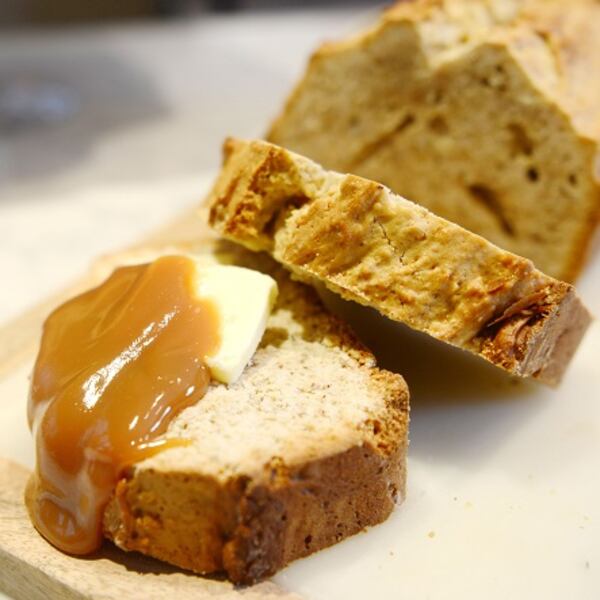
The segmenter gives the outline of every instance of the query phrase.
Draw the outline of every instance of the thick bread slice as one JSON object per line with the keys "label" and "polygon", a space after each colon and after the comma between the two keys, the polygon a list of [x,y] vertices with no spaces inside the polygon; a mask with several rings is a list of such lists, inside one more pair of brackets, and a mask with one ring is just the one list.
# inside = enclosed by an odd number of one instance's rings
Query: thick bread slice
{"label": "thick bread slice", "polygon": [[327,313],[311,288],[291,281],[285,271],[269,258],[239,249],[226,255],[226,261],[263,270],[278,279],[280,294],[260,347],[237,383],[229,386],[214,383],[198,405],[184,410],[170,426],[168,436],[190,440],[189,446],[171,448],[131,468],[118,485],[104,517],[105,534],[124,550],[136,550],[202,574],[224,571],[233,582],[249,583],[270,575],[294,559],[305,556],[386,519],[396,503],[404,499],[408,417],[408,392],[402,377],[377,368],[374,359],[342,322]]}
{"label": "thick bread slice", "polygon": [[571,285],[557,281],[535,269],[529,260],[516,256],[396,195],[380,184],[359,177],[326,171],[310,160],[266,142],[230,140],[225,145],[224,166],[209,198],[211,203],[210,222],[223,235],[256,250],[267,250],[301,280],[322,283],[345,298],[374,307],[386,316],[443,341],[471,351],[514,374],[557,384],[591,319]]}
{"label": "thick bread slice", "polygon": [[600,11],[600,2],[587,0],[414,0],[401,2],[383,14],[375,28],[344,41],[324,44],[310,60],[306,72],[268,134],[268,140],[309,157],[328,168],[353,173],[384,183],[394,191],[520,255],[531,258],[539,269],[557,278],[571,282],[578,274],[598,220],[600,208],[599,157],[600,123]]}

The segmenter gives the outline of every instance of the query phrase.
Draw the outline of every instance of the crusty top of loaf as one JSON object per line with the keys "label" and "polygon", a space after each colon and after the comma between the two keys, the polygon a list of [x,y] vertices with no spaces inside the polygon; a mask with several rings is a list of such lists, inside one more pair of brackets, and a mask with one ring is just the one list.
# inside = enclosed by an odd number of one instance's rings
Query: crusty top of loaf
{"label": "crusty top of loaf", "polygon": [[505,248],[533,260],[543,272],[570,282],[577,277],[591,244],[592,235],[600,218],[600,78],[589,75],[600,72],[600,3],[588,0],[407,0],[384,12],[373,28],[347,39],[323,45],[312,57],[305,72],[266,136],[270,141],[310,157],[328,168],[354,173],[385,184],[393,190]]}
{"label": "crusty top of loaf", "polygon": [[600,71],[600,39],[597,33],[600,22],[600,4],[593,0],[521,0],[402,0],[384,12],[378,24],[367,32],[342,41],[325,43],[314,56],[334,54],[347,48],[366,44],[389,26],[405,23],[413,27],[420,40],[420,48],[426,61],[434,68],[459,59],[481,43],[506,47],[534,85],[561,108],[581,135],[596,142],[600,140],[600,78],[589,75]]}
{"label": "crusty top of loaf", "polygon": [[387,316],[445,341],[477,353],[516,374],[530,375],[555,383],[566,366],[563,355],[558,373],[552,360],[556,344],[565,331],[565,308],[569,306],[571,325],[578,331],[568,345],[573,352],[589,321],[589,315],[574,294],[573,288],[536,270],[531,261],[508,252],[372,182],[359,177],[328,172],[306,158],[266,142],[230,140],[226,143],[224,168],[211,194],[211,223],[221,233],[252,248],[270,251],[274,257],[305,281],[320,281],[346,298],[374,307]]}
{"label": "crusty top of loaf", "polygon": [[271,251],[277,260],[290,267],[302,266],[321,279],[326,278],[343,293],[349,278],[357,281],[352,299],[365,304],[375,304],[390,317],[449,342],[459,344],[468,341],[503,308],[541,288],[550,279],[536,270],[530,261],[507,252],[454,224],[437,217],[426,209],[392,193],[384,186],[359,177],[327,171],[305,157],[264,142],[234,140],[227,143],[224,172],[214,188],[211,221],[218,230],[254,249]]}
{"label": "crusty top of loaf", "polygon": [[[406,385],[400,376],[377,368],[372,354],[362,346],[345,324],[325,311],[315,292],[306,286],[292,281],[284,270],[265,255],[255,255],[226,242],[216,243],[213,251],[197,255],[193,247],[183,249],[203,261],[232,263],[260,270],[273,276],[278,281],[279,295],[258,350],[238,381],[228,386],[213,382],[202,401],[178,414],[169,427],[167,437],[188,439],[189,445],[170,448],[136,465],[136,469],[151,469],[168,472],[175,469],[225,479],[238,475],[260,478],[267,463],[276,457],[291,466],[322,458],[368,443],[377,448],[386,439],[402,439],[406,435],[408,400]],[[182,248],[165,248],[158,250],[136,252],[118,259],[120,264],[152,260],[157,254],[182,252]],[[105,272],[111,265],[105,263],[100,271]]]}

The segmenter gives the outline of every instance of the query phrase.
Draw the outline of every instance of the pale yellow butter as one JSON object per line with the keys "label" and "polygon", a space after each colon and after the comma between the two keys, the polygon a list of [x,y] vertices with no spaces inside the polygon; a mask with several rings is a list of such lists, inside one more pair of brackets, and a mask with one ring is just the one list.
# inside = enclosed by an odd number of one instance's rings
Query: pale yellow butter
{"label": "pale yellow butter", "polygon": [[220,347],[214,355],[204,357],[205,362],[215,380],[228,384],[235,382],[251,359],[264,333],[267,321],[276,300],[278,291],[276,281],[269,276],[253,270],[229,265],[207,265],[196,262],[197,279],[196,290],[198,298],[210,300],[216,307],[220,318]]}

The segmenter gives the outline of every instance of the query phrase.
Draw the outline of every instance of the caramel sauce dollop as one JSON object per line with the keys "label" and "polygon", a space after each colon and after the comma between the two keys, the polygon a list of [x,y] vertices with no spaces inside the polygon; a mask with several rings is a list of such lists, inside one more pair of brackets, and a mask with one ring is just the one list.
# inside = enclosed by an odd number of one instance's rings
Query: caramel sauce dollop
{"label": "caramel sauce dollop", "polygon": [[34,367],[28,409],[28,418],[36,439],[36,467],[28,496],[28,507],[34,525],[45,538],[61,550],[73,554],[88,554],[101,546],[103,511],[124,469],[178,442],[165,439],[164,434],[171,420],[183,409],[200,401],[210,382],[210,374],[203,360],[217,351],[219,346],[219,316],[216,306],[195,294],[197,273],[193,259],[180,256],[166,256],[149,264],[119,268],[101,285],[67,302],[55,310],[45,322],[40,350]]}

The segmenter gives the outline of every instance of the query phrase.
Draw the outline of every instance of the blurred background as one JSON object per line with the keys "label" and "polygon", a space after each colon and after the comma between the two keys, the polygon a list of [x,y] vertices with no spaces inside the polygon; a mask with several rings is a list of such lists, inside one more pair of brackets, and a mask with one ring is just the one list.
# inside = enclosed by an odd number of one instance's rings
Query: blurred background
{"label": "blurred background", "polygon": [[309,53],[321,40],[343,35],[356,17],[360,18],[374,3],[243,0],[51,0],[4,0],[0,5],[0,192],[43,179],[51,184],[145,177],[161,177],[217,166],[219,142],[226,134],[261,135],[276,112],[294,79],[299,75]]}
{"label": "blurred background", "polygon": [[68,174],[69,180],[86,181],[96,178],[158,177],[216,165],[217,146],[225,134],[251,135],[263,132],[314,46],[325,38],[343,36],[351,20],[364,13],[370,2],[270,2],[266,0],[135,0],[90,1],[66,0],[4,0],[0,5],[0,187],[26,184],[40,178],[50,178],[52,185]]}
{"label": "blurred background", "polygon": [[[179,16],[212,11],[219,12],[239,10],[282,9],[293,7],[301,7],[333,5],[347,6],[353,4],[360,4],[361,0],[307,0],[303,1],[297,0],[150,0],[90,0],[86,2],[75,0],[58,0],[51,2],[44,0],[6,0],[0,10],[3,22],[15,24],[36,24],[69,23],[85,21],[112,20],[123,18]],[[369,4],[368,0],[362,0],[363,4]]]}
{"label": "blurred background", "polygon": [[93,257],[127,244],[200,200],[219,164],[221,143],[226,136],[262,136],[303,69],[309,55],[323,40],[338,39],[374,20],[382,2],[227,0],[1,0],[0,5],[0,276],[9,283],[0,300],[0,321],[12,317],[83,272]]}

